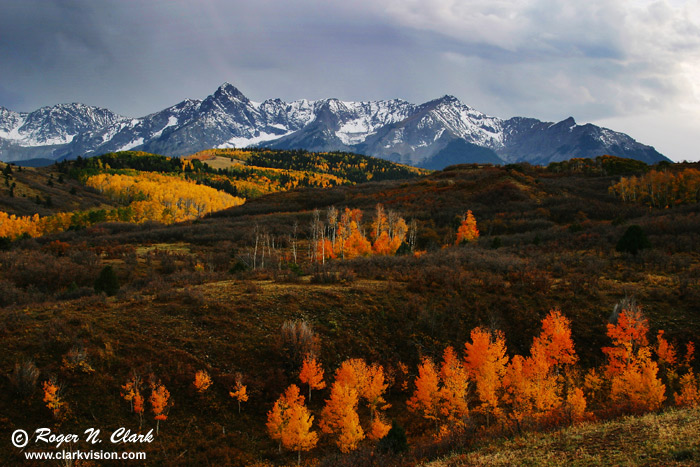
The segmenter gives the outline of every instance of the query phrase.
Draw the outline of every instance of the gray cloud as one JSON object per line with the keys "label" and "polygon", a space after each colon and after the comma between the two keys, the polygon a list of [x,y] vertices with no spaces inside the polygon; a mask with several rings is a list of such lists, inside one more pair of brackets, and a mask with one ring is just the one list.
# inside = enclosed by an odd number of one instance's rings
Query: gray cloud
{"label": "gray cloud", "polygon": [[[76,101],[108,107],[125,115],[138,116],[153,112],[187,97],[203,98],[224,81],[232,82],[255,101],[275,96],[285,99],[335,97],[346,99],[404,98],[418,103],[448,93],[485,112],[502,117],[525,115],[554,121],[573,114],[579,121],[614,122],[625,126],[625,131],[674,158],[697,157],[689,153],[695,137],[685,130],[679,137],[687,146],[672,145],[674,153],[664,151],[668,133],[686,127],[679,118],[700,120],[700,6],[697,1],[591,0],[582,3],[560,0],[393,0],[318,1],[134,0],[4,0],[0,20],[0,105],[20,110],[31,110],[43,105]],[[666,115],[656,128],[648,122],[655,113]]]}

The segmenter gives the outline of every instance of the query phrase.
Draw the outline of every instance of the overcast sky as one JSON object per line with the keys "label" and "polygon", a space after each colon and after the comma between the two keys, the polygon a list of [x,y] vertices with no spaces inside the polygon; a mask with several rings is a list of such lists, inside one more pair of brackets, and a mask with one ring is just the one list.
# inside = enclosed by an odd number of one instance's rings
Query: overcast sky
{"label": "overcast sky", "polygon": [[499,117],[527,116],[555,122],[572,115],[580,123],[592,122],[626,133],[675,160],[700,160],[700,0],[341,0],[150,0],[2,0],[0,4],[0,105],[20,112],[64,102],[80,102],[109,108],[132,118],[152,113],[187,98],[204,98],[227,80],[254,101],[278,96],[285,100],[336,97],[347,101],[400,98],[419,103],[450,93],[477,110]]}

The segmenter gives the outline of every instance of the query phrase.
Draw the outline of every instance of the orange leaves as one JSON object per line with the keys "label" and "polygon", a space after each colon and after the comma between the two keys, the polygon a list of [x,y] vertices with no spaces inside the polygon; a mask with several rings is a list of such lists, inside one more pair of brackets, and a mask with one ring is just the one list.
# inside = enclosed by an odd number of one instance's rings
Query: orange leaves
{"label": "orange leaves", "polygon": [[479,236],[479,231],[477,227],[476,221],[473,215],[471,210],[468,210],[466,214],[464,219],[458,229],[457,234],[456,245],[467,242],[473,242],[477,240]]}
{"label": "orange leaves", "polygon": [[470,376],[476,383],[476,390],[483,412],[497,412],[499,399],[498,393],[508,360],[506,353],[505,339],[502,333],[498,331],[491,333],[480,328],[476,328],[471,331],[471,343],[465,343],[465,367]]}
{"label": "orange leaves", "polygon": [[548,365],[552,366],[564,364],[574,364],[577,360],[571,335],[570,322],[557,308],[549,312],[542,322],[542,330],[540,335],[534,339],[532,347],[532,354],[542,354]]}
{"label": "orange leaves", "polygon": [[[652,360],[647,338],[648,328],[647,320],[643,315],[640,307],[633,305],[621,311],[616,324],[608,324],[608,336],[612,339],[613,347],[607,347],[602,350],[609,356],[605,372],[611,381],[611,400],[617,404],[619,409],[631,412],[639,412],[657,410],[665,399],[665,387],[657,376],[658,372],[658,364]],[[667,358],[671,357],[668,346],[660,343],[660,347],[664,347],[661,351]],[[665,342],[662,331],[659,337]]]}
{"label": "orange leaves", "polygon": [[326,387],[324,380],[323,382],[324,371],[319,362],[317,362],[316,358],[310,355],[307,355],[303,362],[302,367],[300,371],[299,378],[302,383],[308,384],[309,388],[309,402],[311,399],[311,389],[322,389]]}
{"label": "orange leaves", "polygon": [[202,394],[211,386],[212,382],[210,376],[205,370],[201,370],[196,372],[195,376],[194,385],[198,393]]}
{"label": "orange leaves", "polygon": [[299,388],[295,385],[290,385],[275,403],[267,415],[267,421],[266,425],[271,438],[280,442],[280,449],[283,444],[287,449],[297,450],[299,458],[301,451],[307,451],[315,447],[319,437],[316,432],[311,431],[313,418],[304,404],[304,398],[299,393]]}
{"label": "orange leaves", "polygon": [[348,452],[357,448],[358,444],[365,436],[364,432],[360,424],[357,408],[359,398],[358,391],[354,388],[336,379],[331,388],[330,398],[326,402],[326,404],[322,411],[320,424],[321,428],[324,433],[333,434],[337,436],[336,443],[342,452]]}
{"label": "orange leaves", "polygon": [[691,369],[680,379],[680,391],[674,395],[674,399],[675,405],[682,407],[696,407],[700,406],[700,383]]}
{"label": "orange leaves", "polygon": [[282,444],[289,450],[296,450],[298,454],[298,464],[300,460],[301,451],[308,451],[314,448],[318,441],[318,434],[311,429],[314,418],[303,404],[294,404],[288,411],[289,418],[286,427],[282,430],[281,437]]}
{"label": "orange leaves", "polygon": [[159,431],[159,422],[162,420],[166,420],[168,416],[168,411],[172,404],[169,391],[160,383],[152,383],[152,392],[149,400],[154,414],[154,418],[157,422],[157,434]]}
{"label": "orange leaves", "polygon": [[699,201],[698,197],[700,192],[700,171],[692,168],[687,168],[681,171],[659,171],[653,170],[642,176],[622,177],[618,183],[610,187],[609,191],[627,202],[642,202],[655,207],[666,207],[679,204],[695,203]]}
{"label": "orange leaves", "polygon": [[665,399],[665,387],[657,376],[659,366],[651,360],[649,351],[646,347],[639,350],[633,361],[618,374],[612,378],[610,398],[621,408],[626,411],[638,413],[646,411],[658,410]]}
{"label": "orange leaves", "polygon": [[372,440],[377,441],[383,438],[388,433],[392,426],[388,424],[380,417],[376,417],[371,423],[370,429],[368,433],[367,432],[367,437]]}
{"label": "orange leaves", "polygon": [[416,388],[412,396],[407,402],[409,410],[421,412],[424,418],[437,421],[440,413],[440,402],[439,379],[438,373],[433,362],[425,356],[418,368],[419,374],[415,381]]}
{"label": "orange leaves", "polygon": [[238,403],[238,412],[241,413],[241,402],[248,402],[247,386],[242,384],[241,376],[237,374],[236,382],[235,386],[233,390],[229,392],[230,397],[235,398]]}
{"label": "orange leaves", "polygon": [[441,400],[440,409],[441,414],[451,425],[461,425],[469,412],[467,401],[467,395],[469,383],[467,373],[462,363],[452,347],[447,347],[444,352],[440,373],[440,378],[442,382],[442,386],[440,389],[440,396]]}
{"label": "orange leaves", "polygon": [[671,367],[677,363],[677,353],[673,345],[668,342],[663,336],[665,331],[659,330],[657,334],[657,344],[656,353],[658,357],[660,363],[665,366]]}
{"label": "orange leaves", "polygon": [[381,410],[387,408],[384,394],[388,386],[386,382],[383,367],[377,364],[369,365],[362,359],[350,359],[343,362],[336,372],[334,382],[331,388],[331,394],[321,414],[321,429],[325,432],[337,435],[336,443],[343,452],[356,449],[357,445],[365,436],[365,432],[361,425],[357,409],[360,397],[365,400],[370,411],[371,423],[367,434],[370,439],[375,439],[387,427],[381,420]]}
{"label": "orange leaves", "polygon": [[585,420],[590,416],[586,413],[587,401],[581,388],[577,387],[570,391],[566,400],[566,409],[568,412],[569,419],[571,423],[575,424]]}
{"label": "orange leaves", "polygon": [[132,411],[139,415],[139,429],[141,426],[143,421],[144,405],[144,398],[142,395],[140,386],[141,380],[138,376],[134,374],[129,381],[127,381],[122,387],[121,397],[130,403]]}
{"label": "orange leaves", "polygon": [[606,368],[606,372],[607,376],[611,377],[623,371],[626,367],[632,363],[634,357],[640,348],[646,347],[648,343],[647,335],[648,331],[648,323],[642,314],[640,306],[630,306],[629,309],[623,309],[618,316],[616,324],[611,323],[607,325],[607,335],[612,339],[613,347],[605,347],[601,350],[608,356],[608,364]]}
{"label": "orange leaves", "polygon": [[43,395],[43,401],[48,409],[50,410],[55,418],[59,417],[65,406],[60,395],[61,388],[53,377],[49,380],[42,383]]}
{"label": "orange leaves", "polygon": [[[542,321],[542,332],[534,338],[530,357],[515,356],[506,370],[503,382],[506,392],[506,398],[511,407],[511,417],[518,423],[528,420],[538,422],[552,419],[561,407],[563,389],[559,371],[562,364],[574,364],[577,359],[574,349],[568,320],[557,310],[552,310]],[[566,404],[570,413],[585,413],[585,400],[582,392],[573,391],[568,395]]]}
{"label": "orange leaves", "polygon": [[312,240],[314,256],[315,260],[340,257],[347,259],[375,254],[380,255],[394,255],[406,238],[408,231],[407,223],[393,211],[386,212],[381,204],[377,204],[375,218],[371,225],[370,238],[374,239],[371,243],[365,234],[362,222],[363,212],[358,209],[345,208],[338,220],[338,211],[334,208],[330,208],[328,212],[328,236],[325,235],[326,226],[321,225],[320,236],[315,229]]}

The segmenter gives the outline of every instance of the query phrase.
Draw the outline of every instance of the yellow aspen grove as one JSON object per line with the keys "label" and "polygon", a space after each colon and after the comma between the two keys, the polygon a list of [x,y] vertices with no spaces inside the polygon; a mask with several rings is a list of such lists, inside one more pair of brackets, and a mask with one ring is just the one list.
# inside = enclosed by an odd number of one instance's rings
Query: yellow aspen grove
{"label": "yellow aspen grove", "polygon": [[281,433],[281,441],[285,448],[298,452],[298,465],[300,465],[301,455],[301,451],[308,451],[314,448],[318,441],[318,434],[311,430],[314,418],[303,404],[294,404],[289,408],[288,415],[288,420]]}
{"label": "yellow aspen grove", "polygon": [[326,383],[323,381],[324,371],[319,362],[312,355],[307,355],[304,360],[300,371],[299,378],[301,382],[309,386],[309,396],[308,400],[311,401],[311,393],[312,389],[322,389],[326,387]]}
{"label": "yellow aspen grove", "polygon": [[195,376],[194,385],[198,393],[202,394],[211,386],[212,382],[210,376],[205,370],[201,370],[196,372]]}
{"label": "yellow aspen grove", "polygon": [[206,214],[242,204],[245,200],[203,185],[183,179],[179,177],[147,172],[142,172],[137,175],[105,174],[99,174],[89,177],[86,182],[87,186],[94,188],[115,200],[131,206],[135,213],[134,219],[137,223],[150,220],[168,223],[197,218]]}
{"label": "yellow aspen grove", "polygon": [[152,392],[150,397],[150,401],[154,415],[154,418],[157,422],[157,428],[156,433],[159,434],[159,424],[161,420],[166,420],[168,416],[167,412],[172,404],[170,400],[170,394],[163,384],[158,383],[152,385]]}
{"label": "yellow aspen grove", "polygon": [[479,236],[479,232],[475,218],[473,215],[471,210],[468,210],[461,224],[458,229],[457,234],[456,245],[467,242],[475,242]]}

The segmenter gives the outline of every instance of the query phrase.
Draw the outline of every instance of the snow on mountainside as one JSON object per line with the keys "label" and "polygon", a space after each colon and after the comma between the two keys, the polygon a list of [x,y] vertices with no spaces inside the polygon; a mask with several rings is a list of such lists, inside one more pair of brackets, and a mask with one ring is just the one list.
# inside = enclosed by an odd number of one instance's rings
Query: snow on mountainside
{"label": "snow on mountainside", "polygon": [[187,99],[173,106],[141,118],[125,118],[105,109],[77,104],[64,104],[42,108],[32,113],[19,113],[0,107],[0,160],[18,161],[36,158],[59,159],[96,155],[114,151],[134,149],[174,156],[179,156],[214,147],[240,147],[262,145],[276,148],[321,151],[339,150],[356,152],[428,168],[439,168],[456,163],[482,162],[503,163],[522,161],[544,164],[573,157],[593,157],[604,153],[654,162],[667,159],[653,148],[639,143],[626,135],[592,125],[577,125],[573,118],[554,123],[519,117],[504,120],[486,115],[462,103],[451,95],[419,105],[400,100],[347,102],[336,99],[285,101],[271,98],[261,103],[251,101],[230,83],[224,83],[211,95],[200,101]]}

